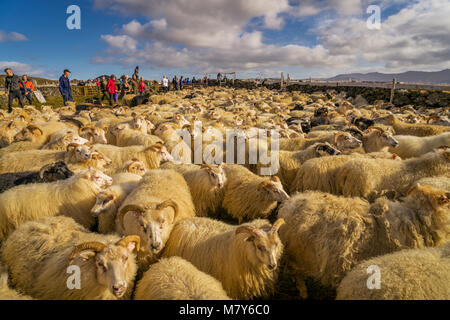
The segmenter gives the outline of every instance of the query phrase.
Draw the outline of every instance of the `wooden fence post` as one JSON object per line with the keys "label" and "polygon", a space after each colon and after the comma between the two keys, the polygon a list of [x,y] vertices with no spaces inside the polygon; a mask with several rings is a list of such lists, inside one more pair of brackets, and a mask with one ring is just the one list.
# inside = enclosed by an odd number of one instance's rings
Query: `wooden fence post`
{"label": "wooden fence post", "polygon": [[394,77],[392,84],[390,99],[390,104],[392,104],[394,99],[395,90],[396,86],[396,80]]}

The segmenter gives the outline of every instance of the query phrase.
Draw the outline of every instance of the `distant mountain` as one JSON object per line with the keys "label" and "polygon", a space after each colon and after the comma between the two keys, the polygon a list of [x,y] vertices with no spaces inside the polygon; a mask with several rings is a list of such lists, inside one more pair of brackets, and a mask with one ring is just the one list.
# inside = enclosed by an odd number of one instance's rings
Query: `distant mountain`
{"label": "distant mountain", "polygon": [[430,84],[450,84],[450,68],[442,71],[436,72],[429,72],[411,71],[403,73],[395,74],[386,74],[377,72],[364,74],[360,73],[348,74],[342,74],[332,78],[331,78],[325,80],[332,81],[347,81],[351,79],[358,81],[367,81],[386,82],[390,82],[394,77],[399,82],[417,83]]}

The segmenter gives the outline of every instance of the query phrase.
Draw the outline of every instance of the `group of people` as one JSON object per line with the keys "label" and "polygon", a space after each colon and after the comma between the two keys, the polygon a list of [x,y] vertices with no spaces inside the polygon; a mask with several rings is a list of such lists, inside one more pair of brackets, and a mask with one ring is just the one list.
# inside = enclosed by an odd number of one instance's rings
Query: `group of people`
{"label": "group of people", "polygon": [[[108,100],[110,105],[117,104],[119,100],[128,94],[138,94],[143,95],[147,88],[151,86],[151,82],[146,82],[143,77],[139,77],[139,67],[136,67],[131,79],[128,75],[124,75],[118,80],[114,74],[109,77],[103,76],[97,80],[96,84],[100,89],[102,94],[101,101]],[[12,102],[17,98],[21,107],[23,108],[23,99],[26,98],[31,105],[33,102],[33,93],[35,90],[35,86],[25,74],[21,78],[14,74],[10,67],[4,70],[6,74],[5,85],[6,96],[8,97],[8,111],[12,113]],[[59,90],[65,106],[69,100],[74,102],[69,76],[71,70],[65,69],[62,76],[59,79]],[[197,80],[194,76],[192,79],[181,76],[179,79],[175,74],[172,80],[172,89],[178,91],[184,89],[184,86],[193,83],[203,83],[207,84],[208,80],[206,76],[202,79]],[[165,74],[161,82],[164,93],[168,92],[170,88],[170,81]]]}
{"label": "group of people", "polygon": [[29,104],[33,104],[33,91],[35,90],[35,86],[32,81],[28,79],[27,75],[19,76],[14,74],[11,68],[7,68],[3,71],[6,73],[5,84],[5,94],[8,99],[8,112],[11,113],[12,111],[12,105],[14,100],[18,99],[19,104],[23,109],[23,100],[24,98],[28,100]]}

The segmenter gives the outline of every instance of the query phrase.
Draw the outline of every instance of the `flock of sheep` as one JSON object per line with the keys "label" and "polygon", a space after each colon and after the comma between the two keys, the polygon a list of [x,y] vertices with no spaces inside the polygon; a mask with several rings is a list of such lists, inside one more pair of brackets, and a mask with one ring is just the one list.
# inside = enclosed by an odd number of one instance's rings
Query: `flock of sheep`
{"label": "flock of sheep", "polygon": [[[417,106],[396,107],[380,100],[369,106],[332,91],[313,94],[209,87],[202,89],[149,96],[148,104],[128,107],[134,96],[126,96],[124,106],[114,109],[96,105],[69,105],[56,110],[46,106],[39,110],[30,105],[9,114],[0,110],[0,299],[179,299],[188,300],[266,299],[275,297],[281,277],[290,279],[297,289],[294,299],[312,297],[318,286],[337,299],[450,299],[450,108],[433,109]],[[369,269],[374,266],[380,269],[380,288],[368,288]],[[263,153],[277,160],[277,169],[270,177],[262,174],[268,163],[263,161]],[[223,138],[217,139],[217,131],[225,137],[229,130],[243,132],[231,145]],[[268,131],[267,144],[257,139],[260,129]],[[73,274],[78,277],[79,288],[68,285]],[[195,154],[203,156],[199,164]]]}

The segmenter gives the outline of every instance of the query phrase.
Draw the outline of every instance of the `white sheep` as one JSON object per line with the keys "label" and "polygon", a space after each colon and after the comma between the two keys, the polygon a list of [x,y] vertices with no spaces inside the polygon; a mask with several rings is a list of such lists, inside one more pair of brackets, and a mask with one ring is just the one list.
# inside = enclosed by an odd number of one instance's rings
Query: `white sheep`
{"label": "white sheep", "polygon": [[137,285],[134,300],[230,300],[220,282],[209,275],[199,270],[189,262],[179,257],[171,257],[173,258],[162,259],[157,263],[152,265]]}
{"label": "white sheep", "polygon": [[112,160],[112,167],[117,168],[123,167],[127,163],[132,159],[135,159],[143,162],[147,169],[158,169],[161,163],[168,161],[173,161],[173,157],[169,154],[166,148],[161,144],[157,144],[150,147],[137,146],[127,147],[119,147],[108,145],[95,145],[94,148],[102,153]]}
{"label": "white sheep", "polygon": [[444,148],[424,155],[419,158],[414,158],[407,160],[399,161],[380,159],[355,159],[348,162],[342,167],[336,175],[336,181],[343,195],[350,196],[358,196],[368,198],[371,194],[387,190],[394,190],[401,195],[405,194],[415,181],[425,177],[442,176],[450,177],[450,149]]}
{"label": "white sheep", "polygon": [[360,198],[346,198],[318,192],[310,192],[295,195],[281,206],[277,217],[284,218],[287,224],[280,229],[280,236],[284,244],[289,264],[293,267],[297,285],[302,297],[307,298],[307,290],[304,280],[309,277],[318,280],[324,287],[335,289],[345,274],[361,261],[378,255],[385,254],[405,248],[419,248],[427,246],[438,246],[446,241],[450,235],[448,209],[449,195],[442,191],[420,186],[412,189],[403,203],[389,201],[382,197],[372,205]]}
{"label": "white sheep", "polygon": [[141,249],[138,253],[139,270],[145,270],[149,263],[152,263],[164,247],[165,244],[175,223],[180,220],[195,216],[195,209],[187,183],[180,174],[172,170],[152,170],[145,175],[140,183],[123,202],[118,214],[116,222],[118,232],[123,235],[136,234],[141,237],[142,244]]}
{"label": "white sheep", "polygon": [[279,261],[283,251],[283,246],[278,236],[278,229],[284,222],[281,218],[272,227],[267,220],[256,220],[251,223],[240,226],[233,226],[207,218],[182,219],[175,226],[163,252],[163,257],[179,256],[192,263],[195,267],[219,280],[230,298],[235,299],[248,299],[266,297],[273,292],[278,273],[277,269]]}
{"label": "white sheep", "polygon": [[79,173],[66,180],[49,183],[21,185],[6,191],[0,195],[0,241],[4,241],[12,231],[24,222],[37,219],[44,216],[66,215],[71,217],[81,224],[89,228],[93,226],[95,221],[90,212],[96,201],[96,196],[100,192],[102,187],[111,185],[112,179],[101,172],[93,169],[89,169]]}
{"label": "white sheep", "polygon": [[239,165],[226,165],[224,169],[227,180],[224,187],[224,195],[222,205],[226,212],[234,218],[239,220],[239,224],[244,220],[249,220],[257,218],[267,218],[277,206],[277,203],[290,198],[284,190],[279,178],[275,176],[269,179],[257,176],[244,167]]}
{"label": "white sheep", "polygon": [[98,194],[96,198],[96,202],[91,211],[94,217],[98,218],[98,232],[104,234],[114,233],[116,230],[116,224],[115,224],[117,212],[125,198],[134,190],[142,178],[141,176],[129,173],[121,173],[112,176],[113,184]]}
{"label": "white sheep", "polygon": [[426,137],[406,136],[395,136],[395,139],[398,140],[399,144],[395,149],[389,149],[399,155],[401,158],[406,159],[415,157],[419,157],[427,153],[431,152],[435,149],[445,146],[450,146],[450,132],[446,132],[439,135]]}
{"label": "white sheep", "polygon": [[[358,265],[354,268],[344,277],[337,290],[337,300],[450,300],[450,243],[444,246],[436,248],[426,248],[410,250],[404,250],[394,253],[373,258]],[[379,270],[380,274],[380,287],[369,289],[367,283],[370,276],[368,272],[376,272]]]}
{"label": "white sheep", "polygon": [[[22,292],[35,298],[49,300],[106,300],[129,299],[133,288],[137,268],[133,251],[139,249],[140,241],[139,236],[129,236],[122,239],[116,235],[101,235],[89,232],[71,218],[63,217],[48,217],[25,223],[14,232],[3,245],[2,252],[2,258],[9,268],[12,284]],[[71,288],[69,284],[77,285],[76,281],[70,279],[77,271],[80,278],[79,289]]]}

